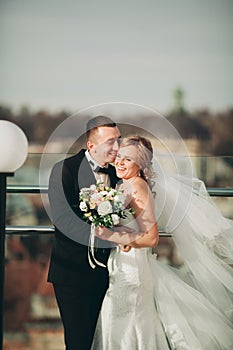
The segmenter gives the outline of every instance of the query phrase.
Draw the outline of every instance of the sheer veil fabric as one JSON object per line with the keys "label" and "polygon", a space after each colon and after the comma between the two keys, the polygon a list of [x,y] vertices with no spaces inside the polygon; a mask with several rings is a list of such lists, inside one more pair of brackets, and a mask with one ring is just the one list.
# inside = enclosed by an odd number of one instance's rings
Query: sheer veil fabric
{"label": "sheer veil fabric", "polygon": [[[185,350],[221,350],[233,348],[233,271],[229,264],[232,260],[233,229],[232,221],[223,217],[221,213],[207,193],[204,183],[195,177],[191,178],[186,176],[161,176],[158,171],[154,189],[156,193],[156,215],[160,224],[172,237],[183,260],[184,266],[181,271],[157,260],[156,255],[152,253],[150,248],[134,249],[127,253],[123,253],[118,249],[113,250],[110,256],[108,264],[110,279],[110,286],[105,297],[97,325],[92,350],[121,350],[125,349],[154,350],[170,349],[166,343],[166,337],[172,349]],[[136,225],[135,221],[131,220],[131,227]]]}
{"label": "sheer veil fabric", "polygon": [[156,209],[160,223],[167,233],[171,233],[174,242],[184,263],[183,272],[157,261],[152,263],[153,279],[155,283],[155,297],[160,316],[172,345],[176,348],[189,349],[231,349],[233,345],[233,270],[230,266],[233,262],[233,222],[223,216],[209,195],[203,182],[195,177],[191,178],[179,175],[163,177],[157,176],[155,188],[156,192]]}

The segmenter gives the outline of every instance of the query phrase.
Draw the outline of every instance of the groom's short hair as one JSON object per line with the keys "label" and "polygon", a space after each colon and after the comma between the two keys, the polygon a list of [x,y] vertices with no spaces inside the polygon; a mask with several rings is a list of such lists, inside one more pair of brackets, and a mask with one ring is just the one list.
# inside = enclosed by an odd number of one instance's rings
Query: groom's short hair
{"label": "groom's short hair", "polygon": [[117,126],[115,122],[110,118],[105,116],[100,115],[91,119],[87,122],[86,129],[86,135],[88,140],[90,135],[94,130],[95,132],[98,128],[103,126],[108,127],[115,127]]}

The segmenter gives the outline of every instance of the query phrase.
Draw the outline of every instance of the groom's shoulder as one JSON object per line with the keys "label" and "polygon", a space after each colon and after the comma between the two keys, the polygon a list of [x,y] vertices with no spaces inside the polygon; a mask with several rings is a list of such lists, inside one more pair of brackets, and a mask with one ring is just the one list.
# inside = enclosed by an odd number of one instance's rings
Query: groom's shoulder
{"label": "groom's shoulder", "polygon": [[71,156],[67,156],[67,157],[57,162],[53,165],[52,172],[65,171],[65,169],[70,169],[78,168],[80,165],[85,156],[85,150],[83,149],[76,154]]}
{"label": "groom's shoulder", "polygon": [[77,164],[79,163],[84,159],[85,155],[85,150],[83,149],[77,153],[73,155],[70,155],[56,163],[55,166],[59,166],[57,167],[63,166],[67,166]]}
{"label": "groom's shoulder", "polygon": [[70,164],[77,163],[83,160],[85,156],[85,149],[81,149],[79,152],[74,155],[70,156],[68,156],[68,157],[64,159],[64,163],[66,164]]}

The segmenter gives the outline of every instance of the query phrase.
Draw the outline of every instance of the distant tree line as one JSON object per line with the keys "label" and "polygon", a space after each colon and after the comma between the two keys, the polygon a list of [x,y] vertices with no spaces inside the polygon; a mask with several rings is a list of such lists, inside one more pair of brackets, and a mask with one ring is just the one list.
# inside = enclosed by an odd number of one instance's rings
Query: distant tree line
{"label": "distant tree line", "polygon": [[51,113],[45,110],[40,110],[36,112],[31,112],[28,107],[24,106],[18,111],[20,112],[15,113],[8,107],[0,106],[0,119],[10,121],[21,127],[21,128],[25,133],[27,137],[29,142],[32,143],[45,144],[48,139],[52,133],[60,123],[66,119],[70,115],[68,112],[62,111],[58,113]]}
{"label": "distant tree line", "polygon": [[[224,156],[233,157],[233,109],[229,109],[222,112],[212,113],[207,110],[200,110],[192,113],[185,110],[176,111],[172,112],[167,115],[168,120],[173,124],[180,134],[184,139],[195,138],[195,139],[208,141],[208,150],[203,149],[203,153],[209,153],[213,155],[220,156]],[[233,164],[232,159],[228,159],[228,163]]]}
{"label": "distant tree line", "polygon": [[[216,113],[212,113],[207,110],[201,110],[194,112],[190,112],[181,108],[169,112],[166,116],[169,122],[171,122],[180,134],[182,138],[187,139],[193,138],[202,141],[209,141],[208,153],[220,156],[233,156],[233,109],[229,109],[225,111]],[[11,121],[20,126],[25,133],[30,143],[45,144],[52,133],[59,125],[62,122],[72,114],[67,111],[61,111],[56,113],[52,113],[45,110],[39,110],[35,112],[31,112],[27,106],[23,106],[18,112],[13,112],[11,108],[4,106],[0,106],[0,119]]]}

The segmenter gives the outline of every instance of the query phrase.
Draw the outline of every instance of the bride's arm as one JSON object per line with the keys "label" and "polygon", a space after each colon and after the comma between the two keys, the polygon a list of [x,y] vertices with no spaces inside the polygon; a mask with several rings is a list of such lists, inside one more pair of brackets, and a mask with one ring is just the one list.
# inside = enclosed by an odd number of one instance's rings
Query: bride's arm
{"label": "bride's arm", "polygon": [[144,235],[140,238],[128,244],[130,246],[135,248],[152,247],[156,247],[159,241],[158,231],[158,227],[157,223],[154,223],[153,226],[148,229],[148,231],[144,232]]}
{"label": "bride's arm", "polygon": [[144,235],[128,244],[135,248],[149,247],[153,247],[157,246],[159,240],[158,227],[157,222],[155,216],[154,204],[155,200],[148,186],[145,181],[141,181],[134,184],[132,190],[132,199],[130,205],[134,208],[135,212],[135,217],[140,231]]}
{"label": "bride's arm", "polygon": [[135,218],[137,222],[139,229],[139,233],[125,226],[115,227],[110,229],[103,227],[99,227],[95,228],[95,235],[101,239],[111,241],[120,244],[122,250],[127,251],[129,250],[127,246],[138,248],[147,247],[153,247],[157,246],[159,237],[158,232],[158,228],[154,212],[154,199],[152,194],[147,184],[144,180],[140,179],[140,180],[133,184],[132,187],[130,207],[132,207],[135,211]]}
{"label": "bride's arm", "polygon": [[109,230],[105,228],[102,228],[102,233],[97,237],[112,241],[121,245],[121,249],[126,252],[130,250],[130,247],[138,248],[149,247],[156,247],[158,243],[159,239],[158,228],[157,222],[155,216],[154,204],[155,200],[147,184],[144,180],[140,179],[140,180],[132,184],[131,193],[131,200],[130,205],[135,211],[135,218],[137,222],[139,229],[139,233],[131,233],[127,234],[126,230],[129,228],[121,226],[117,229],[120,231],[116,232],[115,226],[113,229],[115,232],[109,234]]}

